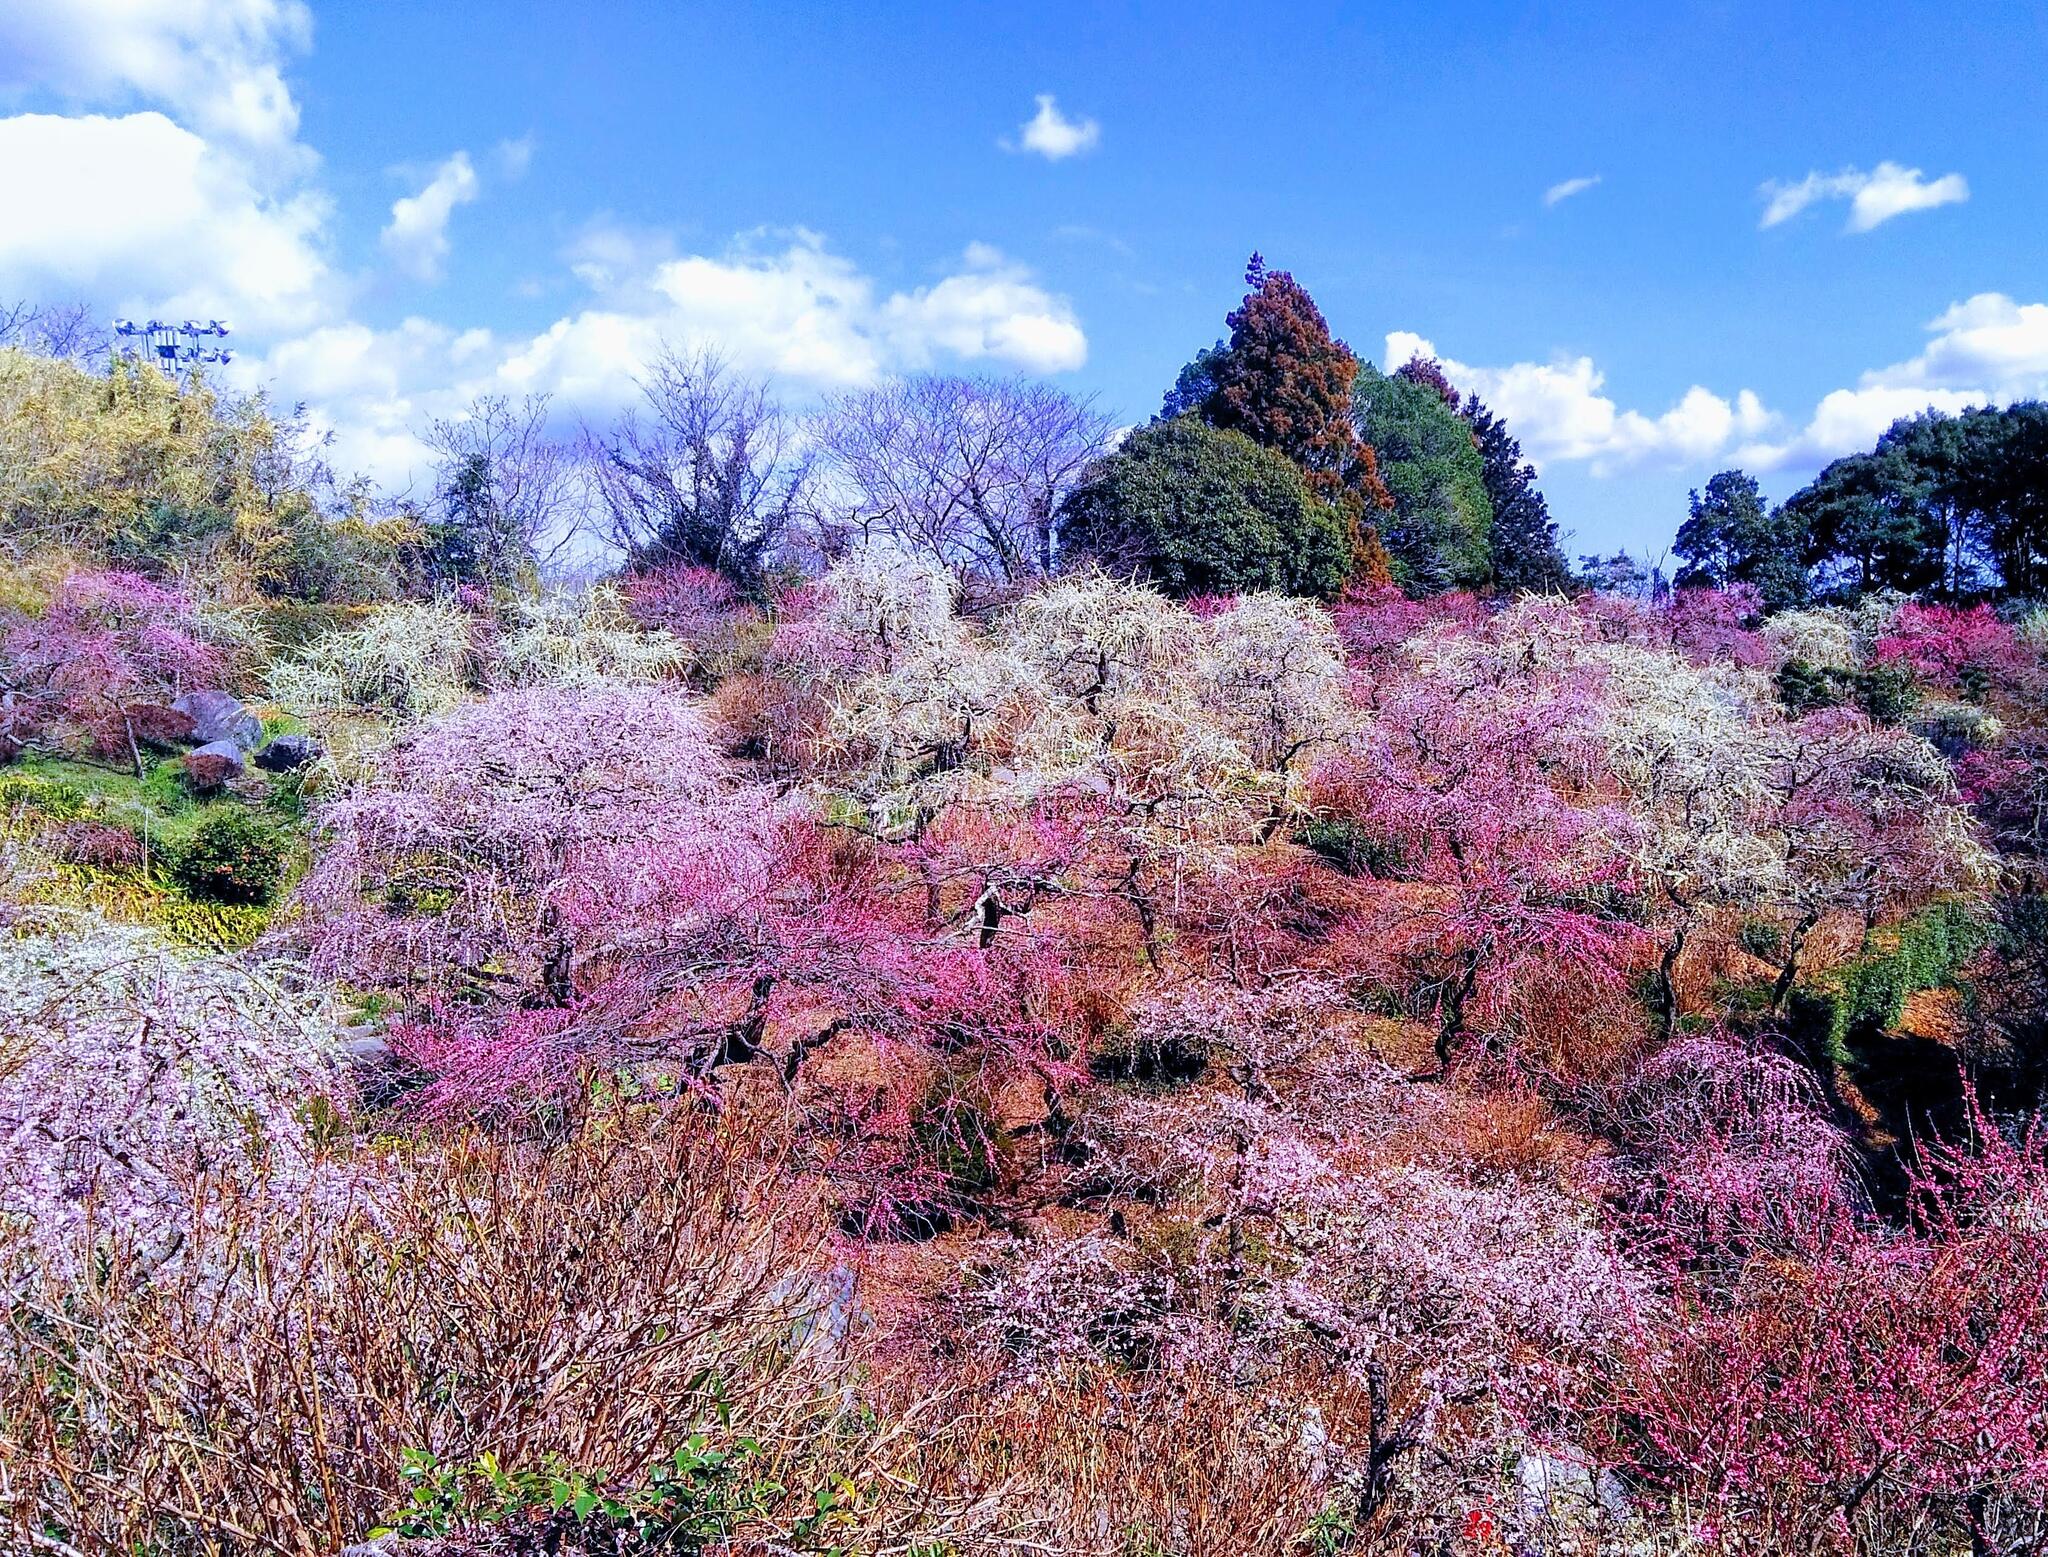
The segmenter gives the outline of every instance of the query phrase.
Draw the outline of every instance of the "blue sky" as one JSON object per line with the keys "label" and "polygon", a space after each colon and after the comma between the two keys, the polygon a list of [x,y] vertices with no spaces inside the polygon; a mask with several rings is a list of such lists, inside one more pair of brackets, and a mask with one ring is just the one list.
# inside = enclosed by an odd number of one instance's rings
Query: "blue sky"
{"label": "blue sky", "polygon": [[1692,486],[1732,462],[1756,469],[1775,496],[1906,411],[2048,390],[2048,11],[2037,5],[792,5],[416,5],[387,0],[10,0],[0,19],[0,297],[85,297],[108,310],[219,313],[235,323],[242,379],[309,402],[343,462],[404,484],[425,422],[485,392],[552,392],[562,416],[607,414],[661,342],[714,341],[799,399],[917,369],[1042,373],[1132,420],[1151,413],[1182,360],[1218,334],[1250,248],[1298,274],[1355,349],[1378,360],[1425,340],[1518,428],[1578,549],[1662,548]]}

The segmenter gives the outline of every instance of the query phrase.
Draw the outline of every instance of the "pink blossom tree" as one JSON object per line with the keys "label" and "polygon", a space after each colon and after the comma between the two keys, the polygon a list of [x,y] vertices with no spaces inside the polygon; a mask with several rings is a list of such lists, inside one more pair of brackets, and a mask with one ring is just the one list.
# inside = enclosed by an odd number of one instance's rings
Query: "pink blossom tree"
{"label": "pink blossom tree", "polygon": [[1880,662],[1905,665],[1923,679],[1944,686],[1965,686],[1968,681],[1981,679],[1984,685],[2007,682],[2024,666],[2027,656],[2010,627],[1999,620],[1987,606],[1960,607],[1909,602],[1900,607],[1888,633],[1877,641],[1876,656]]}
{"label": "pink blossom tree", "polygon": [[2048,1297],[2040,1275],[2048,1255],[2048,1172],[2037,1142],[2013,1143],[1990,1130],[1975,1152],[1937,1148],[1916,1180],[1911,1224],[1900,1230],[1869,1221],[1841,1199],[1785,1207],[1786,1238],[1730,1276],[1676,1248],[1667,1264],[1665,1301],[1639,1309],[1609,1368],[1591,1373],[1594,1394],[1580,1404],[1580,1426],[1594,1436],[1590,1447],[1655,1491],[1680,1496],[1744,1538],[1806,1551],[1823,1539],[1846,1538],[1867,1518],[1944,1520],[1978,1551],[2006,1550],[1996,1527],[2048,1497]]}
{"label": "pink blossom tree", "polygon": [[8,688],[31,705],[38,724],[57,727],[97,756],[132,756],[129,709],[137,704],[164,705],[184,691],[220,682],[231,665],[231,644],[222,636],[226,623],[208,619],[183,591],[122,571],[82,571],[66,577],[44,615],[15,623],[0,640]]}

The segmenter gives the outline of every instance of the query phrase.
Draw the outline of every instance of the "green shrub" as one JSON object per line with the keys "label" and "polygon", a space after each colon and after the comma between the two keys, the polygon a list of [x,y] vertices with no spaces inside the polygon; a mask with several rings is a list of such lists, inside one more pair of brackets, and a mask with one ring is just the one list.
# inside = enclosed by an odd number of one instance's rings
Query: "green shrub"
{"label": "green shrub", "polygon": [[[551,1455],[533,1469],[508,1469],[490,1452],[464,1464],[445,1464],[421,1449],[402,1450],[403,1474],[411,1490],[407,1504],[371,1533],[373,1538],[525,1537],[534,1550],[695,1553],[720,1542],[736,1525],[763,1518],[785,1497],[786,1489],[769,1475],[760,1443],[722,1431],[721,1447],[701,1431],[635,1482],[575,1469]],[[797,1522],[807,1535],[826,1522],[840,1494],[823,1488],[814,1499],[815,1514]]]}
{"label": "green shrub", "polygon": [[1337,593],[1349,567],[1349,538],[1343,519],[1311,491],[1301,470],[1285,457],[1237,432],[1217,430],[1188,415],[1137,429],[1097,465],[1063,505],[1060,518],[1061,547],[1070,558],[1090,557],[1117,577],[1141,576],[1174,597],[1266,591],[1324,597]]}
{"label": "green shrub", "polygon": [[1920,689],[1910,670],[1903,666],[1885,666],[1855,676],[1856,700],[1866,714],[1876,722],[1889,725],[1900,725],[1912,712],[1920,700]]}
{"label": "green shrub", "polygon": [[189,893],[221,902],[259,904],[270,901],[281,881],[285,870],[286,842],[277,830],[247,812],[222,809],[203,818],[173,862],[171,872],[174,880]]}
{"label": "green shrub", "polygon": [[49,821],[71,821],[80,818],[86,810],[88,797],[82,788],[67,781],[50,779],[28,774],[9,774],[0,777],[0,815],[21,811],[29,812]]}
{"label": "green shrub", "polygon": [[1794,988],[1787,1005],[1792,1030],[1838,1066],[1852,1063],[1855,1043],[1890,1032],[1900,1021],[1906,1001],[1915,993],[1948,985],[1988,939],[1987,925],[1964,905],[1941,902],[1891,931],[1875,932],[1866,939],[1863,958]]}
{"label": "green shrub", "polygon": [[1297,831],[1295,841],[1318,855],[1343,875],[1383,880],[1402,879],[1409,863],[1400,842],[1373,833],[1353,822],[1336,819],[1313,819]]}
{"label": "green shrub", "polygon": [[1752,918],[1744,921],[1738,930],[1737,941],[1742,950],[1750,956],[1767,961],[1778,961],[1784,956],[1785,938],[1781,928],[1767,920]]}
{"label": "green shrub", "polygon": [[1796,715],[1835,705],[1842,700],[1838,682],[1843,673],[1818,666],[1804,659],[1792,658],[1776,672],[1775,681],[1778,697],[1787,710]]}

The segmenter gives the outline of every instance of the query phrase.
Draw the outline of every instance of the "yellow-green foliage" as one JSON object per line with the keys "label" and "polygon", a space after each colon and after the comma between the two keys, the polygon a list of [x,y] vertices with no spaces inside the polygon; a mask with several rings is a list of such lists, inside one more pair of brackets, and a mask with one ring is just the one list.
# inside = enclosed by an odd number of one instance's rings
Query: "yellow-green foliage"
{"label": "yellow-green foliage", "polygon": [[1873,1037],[1897,1026],[1910,995],[1949,984],[1986,941],[1985,923],[1964,904],[1940,902],[1895,928],[1874,932],[1866,938],[1863,957],[1795,989],[1792,1004],[1793,1022],[1836,1064],[1848,1063],[1857,1039]]}
{"label": "yellow-green foliage", "polygon": [[17,887],[22,901],[45,906],[91,909],[116,922],[153,927],[175,941],[209,950],[236,950],[252,945],[268,923],[268,912],[261,907],[215,903],[192,899],[159,881],[136,873],[107,871],[90,866],[52,862],[24,874]]}
{"label": "yellow-green foliage", "polygon": [[102,375],[65,360],[0,348],[0,532],[22,555],[64,550],[84,559],[155,572],[197,572],[223,599],[391,597],[422,537],[410,520],[376,521],[359,494],[344,498],[336,515],[321,512],[295,424],[273,417],[263,397],[224,397],[200,380],[176,381],[149,366],[120,360]]}
{"label": "yellow-green foliage", "polygon": [[202,387],[182,387],[150,367],[117,366],[103,379],[71,363],[7,349],[0,352],[0,518],[11,531],[59,541],[112,540],[135,532],[158,504],[188,510],[213,506],[233,484],[212,436],[216,423],[212,393]]}

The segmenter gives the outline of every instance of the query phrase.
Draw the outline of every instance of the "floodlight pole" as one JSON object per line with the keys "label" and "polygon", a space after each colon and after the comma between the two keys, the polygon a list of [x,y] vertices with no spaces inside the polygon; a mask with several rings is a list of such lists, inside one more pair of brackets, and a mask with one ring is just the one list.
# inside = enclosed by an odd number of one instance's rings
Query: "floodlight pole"
{"label": "floodlight pole", "polygon": [[189,376],[200,365],[231,362],[233,353],[225,348],[208,348],[201,345],[203,338],[226,338],[230,327],[220,320],[170,322],[152,318],[142,323],[118,318],[113,327],[116,339],[113,354],[141,361],[153,361],[168,374]]}

